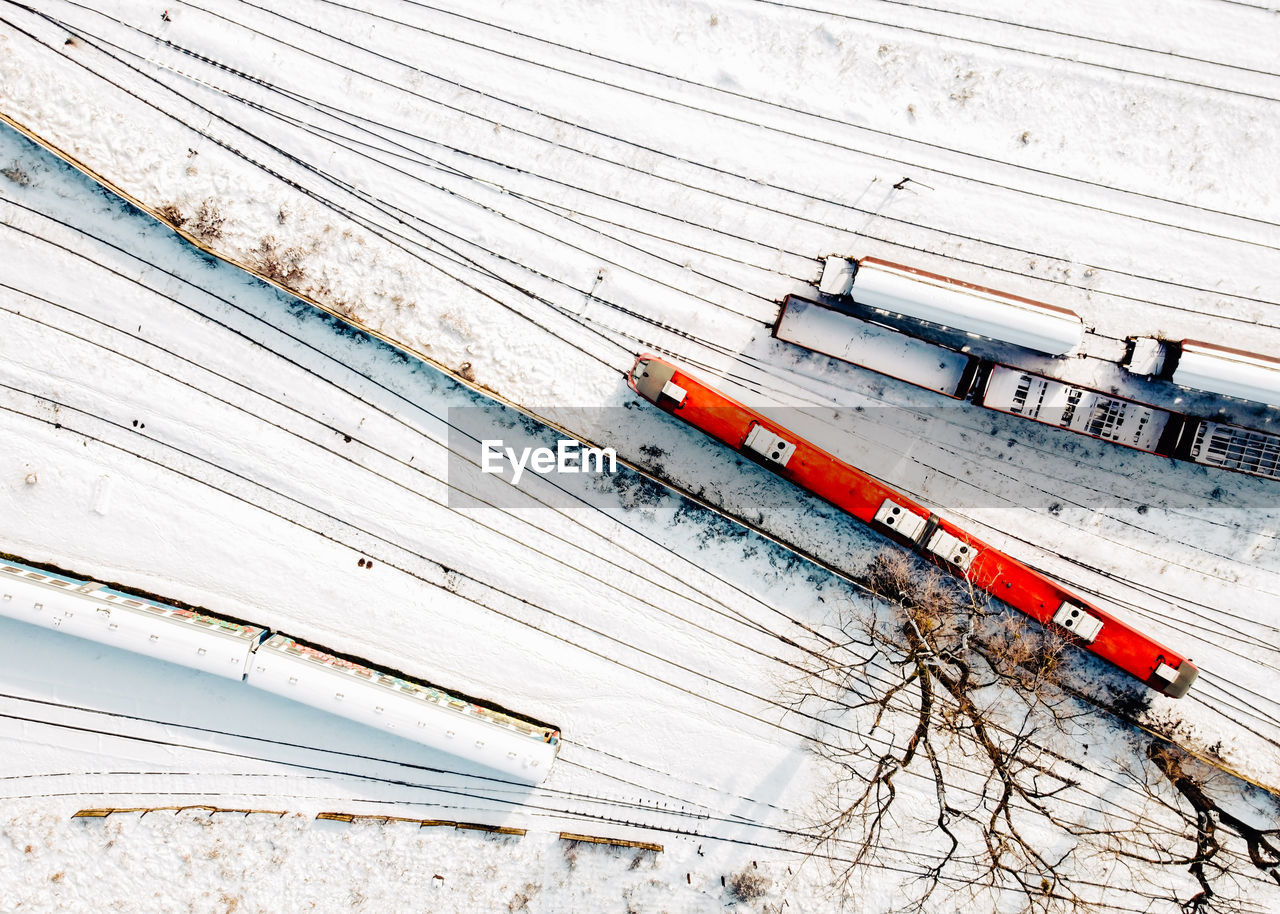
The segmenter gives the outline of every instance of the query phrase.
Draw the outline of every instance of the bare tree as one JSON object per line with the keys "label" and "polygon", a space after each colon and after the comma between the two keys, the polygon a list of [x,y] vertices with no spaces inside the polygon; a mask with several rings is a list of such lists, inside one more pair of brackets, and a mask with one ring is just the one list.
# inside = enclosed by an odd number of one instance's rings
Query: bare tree
{"label": "bare tree", "polygon": [[[860,614],[839,620],[844,639],[816,654],[808,675],[792,684],[791,704],[831,723],[815,741],[816,750],[838,773],[810,830],[815,847],[841,862],[836,882],[847,889],[864,868],[902,862],[904,840],[923,842],[907,851],[919,870],[903,910],[923,910],[939,890],[971,896],[1015,894],[1032,911],[1077,910],[1085,905],[1062,865],[1089,828],[1062,817],[1056,798],[1075,784],[1041,747],[1047,731],[1062,732],[1083,709],[1054,686],[1065,643],[1063,639],[1004,610],[994,610],[971,589],[898,551],[884,551],[870,563],[867,587],[889,605],[888,615],[868,626]],[[909,780],[913,796],[909,806],[901,802],[902,785]],[[990,688],[1003,683],[1020,688]]]}
{"label": "bare tree", "polygon": [[[1128,775],[1174,819],[1173,840],[1140,832],[1112,848],[1116,855],[1126,860],[1166,867],[1185,868],[1195,880],[1196,888],[1177,901],[1187,914],[1234,914],[1254,908],[1244,903],[1258,879],[1280,887],[1280,799],[1224,775],[1167,741],[1155,739],[1146,742],[1143,764],[1128,768]],[[1249,822],[1250,813],[1267,824]],[[1229,807],[1250,806],[1250,812]]]}
{"label": "bare tree", "polygon": [[[859,905],[858,882],[885,867],[907,872],[901,911],[1018,908],[1032,913],[1165,909],[1175,900],[1189,914],[1233,914],[1269,909],[1256,903],[1259,888],[1280,887],[1280,806],[1265,790],[1248,797],[1247,786],[1073,696],[1059,681],[1067,666],[1105,684],[1109,673],[1076,654],[1064,637],[982,597],[971,588],[896,550],[883,552],[872,560],[864,581],[883,607],[870,623],[864,605],[838,619],[839,636],[813,652],[806,672],[786,687],[791,708],[823,722],[812,744],[833,773],[807,829],[813,851],[835,862],[836,889]],[[1091,791],[1113,793],[1103,801]]]}

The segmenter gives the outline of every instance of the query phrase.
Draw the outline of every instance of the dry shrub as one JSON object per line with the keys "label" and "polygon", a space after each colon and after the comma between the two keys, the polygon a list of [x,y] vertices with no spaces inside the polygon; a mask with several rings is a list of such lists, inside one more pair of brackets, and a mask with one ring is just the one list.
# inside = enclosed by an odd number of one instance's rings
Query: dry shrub
{"label": "dry shrub", "polygon": [[204,242],[208,243],[216,240],[222,236],[225,219],[218,206],[212,200],[206,200],[201,203],[190,229],[192,235]]}
{"label": "dry shrub", "polygon": [[730,877],[727,884],[728,893],[734,902],[749,902],[766,895],[772,886],[772,880],[753,868],[745,868]]}
{"label": "dry shrub", "polygon": [[876,554],[867,568],[867,586],[875,594],[901,607],[910,627],[921,636],[936,636],[945,640],[958,635],[960,630],[968,627],[968,612],[972,602],[957,583],[934,567],[920,564],[911,554],[895,549],[886,549]]}
{"label": "dry shrub", "polygon": [[926,610],[937,616],[949,615],[965,607],[967,602],[954,581],[934,567],[921,565],[911,554],[899,549],[886,549],[876,554],[868,566],[867,575],[867,586],[877,595],[912,609]]}
{"label": "dry shrub", "polygon": [[1002,678],[1014,680],[1033,693],[1040,694],[1044,688],[1054,682],[1061,667],[1068,640],[1056,631],[1032,622],[1020,614],[1006,612],[985,632],[981,642],[982,652],[994,672]]}
{"label": "dry shrub", "polygon": [[31,185],[31,179],[29,174],[21,165],[20,161],[14,160],[10,165],[0,170],[0,174],[16,184],[25,187]]}
{"label": "dry shrub", "polygon": [[521,891],[517,892],[508,902],[508,914],[519,914],[519,912],[528,912],[530,903],[542,889],[541,885],[529,881]]}
{"label": "dry shrub", "polygon": [[882,550],[874,556],[868,567],[866,577],[868,586],[875,594],[889,599],[896,600],[910,593],[915,586],[915,571],[913,559],[903,550]]}
{"label": "dry shrub", "polygon": [[298,247],[281,248],[273,235],[268,235],[262,238],[256,251],[251,255],[252,265],[260,274],[285,287],[296,288],[306,274],[302,264],[307,252]]}
{"label": "dry shrub", "polygon": [[187,218],[174,203],[167,203],[159,208],[157,212],[161,219],[175,228],[182,228],[187,221]]}

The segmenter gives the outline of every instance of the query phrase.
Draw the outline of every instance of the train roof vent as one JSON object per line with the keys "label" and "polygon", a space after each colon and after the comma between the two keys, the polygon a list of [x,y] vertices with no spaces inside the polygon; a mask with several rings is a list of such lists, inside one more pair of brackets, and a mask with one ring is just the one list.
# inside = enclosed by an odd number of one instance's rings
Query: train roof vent
{"label": "train roof vent", "polygon": [[662,388],[660,394],[673,400],[678,405],[682,404],[687,394],[686,390],[669,379]]}
{"label": "train roof vent", "polygon": [[757,423],[752,428],[743,445],[763,457],[767,461],[785,467],[796,449],[796,445],[777,436]]}
{"label": "train roof vent", "polygon": [[1092,643],[1104,627],[1102,621],[1089,613],[1082,607],[1068,602],[1063,602],[1051,620],[1087,643]]}
{"label": "train roof vent", "polygon": [[931,552],[962,570],[967,572],[976,553],[973,547],[954,536],[939,529],[932,536],[929,540],[926,548]]}
{"label": "train roof vent", "polygon": [[927,523],[925,518],[911,512],[891,499],[885,499],[874,516],[874,520],[889,528],[893,529],[914,542],[918,541]]}

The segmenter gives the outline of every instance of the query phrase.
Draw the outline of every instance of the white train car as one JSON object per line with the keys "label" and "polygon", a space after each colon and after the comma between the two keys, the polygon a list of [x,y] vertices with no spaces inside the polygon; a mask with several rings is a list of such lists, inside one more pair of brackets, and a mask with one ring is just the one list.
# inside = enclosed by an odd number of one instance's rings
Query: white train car
{"label": "white train car", "polygon": [[1196,423],[1193,433],[1182,446],[1185,452],[1174,455],[1199,463],[1273,479],[1280,480],[1280,436],[1246,428],[1206,420]]}
{"label": "white train car", "polygon": [[972,385],[980,360],[976,357],[914,338],[904,333],[826,307],[794,295],[787,295],[774,328],[776,338],[954,398],[964,397]]}
{"label": "white train car", "polygon": [[833,256],[826,259],[818,290],[827,296],[848,296],[861,305],[1053,355],[1064,355],[1081,346],[1084,329],[1081,317],[1066,309],[869,256],[858,260]]}
{"label": "white train car", "polygon": [[982,406],[1152,453],[1161,453],[1162,438],[1167,430],[1176,431],[1182,422],[1168,411],[1127,399],[1070,384],[997,363],[989,367],[984,389],[973,399]]}
{"label": "white train car", "polygon": [[426,685],[408,681],[307,646],[281,634],[274,634],[256,650],[247,678],[248,684],[290,699],[419,742],[485,766],[521,782],[535,784],[544,777],[558,753],[559,732],[464,701]]}
{"label": "white train car", "polygon": [[5,560],[0,563],[0,615],[227,678],[241,680],[248,668],[251,652],[267,633],[267,629],[244,625],[114,591],[100,583],[73,579]]}
{"label": "white train car", "polygon": [[1280,407],[1280,360],[1270,357],[1193,340],[1182,340],[1180,352],[1171,380],[1179,386],[1217,393],[1222,395]]}
{"label": "white train car", "polygon": [[116,591],[100,583],[69,577],[0,559],[0,615],[249,684],[256,687],[475,762],[524,783],[536,784],[546,775],[559,750],[560,731],[466,701],[425,684],[418,683],[308,647],[284,635]]}

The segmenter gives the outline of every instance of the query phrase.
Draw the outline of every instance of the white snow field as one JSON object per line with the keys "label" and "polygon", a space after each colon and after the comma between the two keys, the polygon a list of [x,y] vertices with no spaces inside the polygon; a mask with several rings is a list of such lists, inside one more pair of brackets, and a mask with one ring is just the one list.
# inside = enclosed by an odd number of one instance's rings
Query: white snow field
{"label": "white snow field", "polygon": [[[1280,350],[1277,10],[1236,1],[1063,5],[786,2],[543,4],[302,0],[283,8],[226,0],[172,4],[0,1],[0,113],[230,263],[214,260],[5,126],[0,146],[0,551],[279,630],[561,727],[565,743],[550,777],[534,790],[495,780],[449,756],[221,680],[0,619],[0,896],[5,910],[713,911],[929,910],[1175,910],[1199,897],[1209,910],[1274,911],[1280,765],[1280,500],[1276,483],[1167,461],[948,401],[770,338],[782,296],[811,290],[825,255],[878,256],[1070,308],[1091,331],[1082,357],[1049,361],[976,342],[975,350],[1153,403],[1274,430],[1277,410],[1130,379],[1114,366],[1127,335],[1191,338],[1273,354]],[[1071,656],[1072,685],[1121,702],[1147,727],[1266,790],[1188,760],[1215,806],[1222,851],[1198,868],[1192,783],[1162,776],[1149,734],[1072,698],[1064,721],[1017,745],[1047,796],[1016,796],[1010,822],[1051,864],[1045,872],[984,869],[985,771],[955,744],[892,781],[898,805],[870,842],[811,840],[825,800],[851,788],[822,751],[859,738],[891,757],[913,734],[910,702],[891,702],[887,720],[787,703],[816,649],[850,616],[853,638],[894,624],[891,610],[853,584],[885,541],[636,399],[621,375],[640,351],[660,352],[1075,590],[1195,660],[1203,676],[1185,700],[1149,696],[1104,665]],[[759,529],[753,533],[627,469],[562,492],[533,474],[515,488],[490,479],[474,502],[475,429],[538,445],[557,439],[499,400],[574,432]],[[313,819],[323,810],[524,828],[524,836]],[[981,691],[996,727],[1017,730],[1023,695],[997,683]],[[70,820],[80,808],[205,806],[284,813],[163,812]],[[432,368],[231,266],[241,265],[428,361]],[[905,661],[891,650],[868,659],[868,687],[891,689]],[[661,853],[564,842],[560,830],[663,844]]]}

